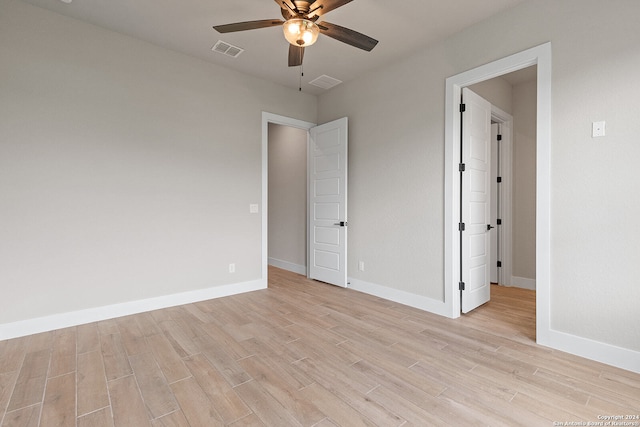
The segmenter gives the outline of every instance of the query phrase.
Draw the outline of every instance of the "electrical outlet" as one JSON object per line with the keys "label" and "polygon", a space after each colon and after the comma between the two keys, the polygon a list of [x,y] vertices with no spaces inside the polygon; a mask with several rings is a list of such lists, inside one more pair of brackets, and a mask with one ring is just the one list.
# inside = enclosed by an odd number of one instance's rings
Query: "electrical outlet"
{"label": "electrical outlet", "polygon": [[230,263],[228,267],[229,271],[229,273],[235,273],[235,263]]}
{"label": "electrical outlet", "polygon": [[605,136],[605,121],[599,121],[597,122],[593,122],[592,127],[592,137],[600,137]]}
{"label": "electrical outlet", "polygon": [[259,205],[257,204],[250,204],[249,209],[250,213],[259,213]]}
{"label": "electrical outlet", "polygon": [[359,271],[364,271],[365,269],[364,261],[359,261],[358,267]]}

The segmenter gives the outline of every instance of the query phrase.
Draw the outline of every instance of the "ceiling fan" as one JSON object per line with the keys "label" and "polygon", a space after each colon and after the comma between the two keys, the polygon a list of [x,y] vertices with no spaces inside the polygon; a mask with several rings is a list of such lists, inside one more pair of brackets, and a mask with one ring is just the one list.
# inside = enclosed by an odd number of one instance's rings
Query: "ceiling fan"
{"label": "ceiling fan", "polygon": [[312,0],[308,1],[296,0],[273,0],[281,7],[281,13],[285,20],[277,19],[250,21],[214,26],[213,28],[221,33],[225,33],[243,31],[276,26],[283,26],[284,35],[289,43],[288,66],[298,66],[302,65],[305,47],[312,45],[317,39],[320,33],[350,45],[370,52],[379,41],[355,31],[326,21],[317,22],[321,16],[352,1],[353,0]]}

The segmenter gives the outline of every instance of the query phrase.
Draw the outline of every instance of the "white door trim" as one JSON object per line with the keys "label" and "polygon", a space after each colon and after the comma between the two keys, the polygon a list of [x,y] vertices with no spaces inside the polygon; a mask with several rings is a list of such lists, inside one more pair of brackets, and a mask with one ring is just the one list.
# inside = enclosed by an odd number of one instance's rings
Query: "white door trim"
{"label": "white door trim", "polygon": [[[264,286],[267,287],[268,272],[268,198],[268,124],[272,123],[306,130],[307,132],[317,124],[266,112],[262,112],[262,142],[261,146],[262,152],[262,186],[261,209],[261,280]],[[308,150],[308,140],[307,142],[307,152]]]}
{"label": "white door trim", "polygon": [[460,124],[460,116],[458,108],[462,88],[483,81],[490,79],[537,64],[537,177],[536,232],[537,324],[537,341],[542,344],[549,342],[550,328],[550,157],[551,137],[551,43],[541,45],[479,67],[448,78],[446,82],[445,117],[445,269],[444,274],[445,302],[450,318],[460,317],[460,298],[457,283],[457,276],[459,269],[459,244],[457,226],[459,207],[459,178],[458,171]]}
{"label": "white door trim", "polygon": [[502,137],[500,152],[500,159],[502,183],[498,187],[501,203],[501,208],[500,217],[502,221],[499,246],[501,250],[500,260],[502,261],[502,270],[499,281],[501,285],[508,286],[512,286],[512,194],[512,189],[513,179],[512,174],[513,152],[513,117],[492,104],[492,120],[502,125]]}

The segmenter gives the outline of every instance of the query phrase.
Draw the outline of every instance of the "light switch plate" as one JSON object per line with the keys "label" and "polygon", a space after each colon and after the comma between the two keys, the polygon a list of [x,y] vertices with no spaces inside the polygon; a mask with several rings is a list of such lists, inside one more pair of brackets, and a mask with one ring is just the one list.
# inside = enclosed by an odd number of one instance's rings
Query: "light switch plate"
{"label": "light switch plate", "polygon": [[250,204],[250,205],[249,209],[250,213],[258,213],[259,211],[259,205],[257,204]]}

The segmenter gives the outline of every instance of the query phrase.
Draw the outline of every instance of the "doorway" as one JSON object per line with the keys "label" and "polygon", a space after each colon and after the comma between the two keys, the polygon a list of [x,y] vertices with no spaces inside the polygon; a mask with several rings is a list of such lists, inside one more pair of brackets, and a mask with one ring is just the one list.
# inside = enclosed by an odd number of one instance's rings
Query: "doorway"
{"label": "doorway", "polygon": [[460,246],[458,234],[458,214],[460,210],[459,190],[460,126],[459,104],[462,88],[537,64],[536,114],[537,118],[536,127],[536,263],[536,339],[538,343],[545,344],[549,342],[551,332],[550,323],[550,164],[551,104],[551,44],[547,43],[451,77],[446,80],[445,143],[445,299],[449,317],[456,318],[460,316],[460,292],[458,287],[459,257]]}
{"label": "doorway", "polygon": [[535,291],[536,226],[535,222],[536,198],[536,66],[531,66],[517,71],[472,85],[470,89],[491,103],[492,142],[491,179],[491,221],[491,253],[490,270],[491,282],[506,286],[513,286]]}
{"label": "doorway", "polygon": [[[303,121],[284,116],[263,112],[262,115],[262,189],[261,206],[263,207],[261,211],[261,244],[261,279],[264,287],[267,287],[268,279],[269,249],[269,240],[268,235],[269,228],[268,215],[269,205],[268,201],[269,169],[268,165],[269,159],[269,126],[272,125],[282,126],[288,128],[301,130],[306,133],[317,124]],[[307,257],[304,274],[306,275],[306,266],[309,262]],[[307,188],[307,181],[305,178],[305,188]],[[308,143],[305,151],[308,150]],[[306,220],[306,210],[305,212],[305,222]]]}
{"label": "doorway", "polygon": [[280,268],[307,276],[307,147],[308,135],[307,130],[273,123],[268,123],[268,198],[267,212],[268,222],[268,264]]}
{"label": "doorway", "polygon": [[[263,112],[262,124],[262,282],[267,286],[269,255],[268,233],[269,227],[269,205],[268,201],[269,185],[269,127],[275,125],[287,127],[276,129],[290,131],[302,130],[307,136],[307,160],[306,179],[298,178],[306,183],[306,205],[307,241],[306,250],[306,268],[300,264],[300,269],[305,269],[309,278],[343,287],[347,286],[347,179],[348,118],[344,117],[318,126],[311,123]],[[287,231],[286,222],[282,228]]]}

